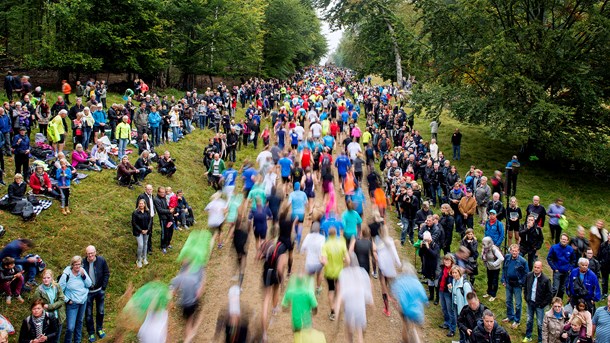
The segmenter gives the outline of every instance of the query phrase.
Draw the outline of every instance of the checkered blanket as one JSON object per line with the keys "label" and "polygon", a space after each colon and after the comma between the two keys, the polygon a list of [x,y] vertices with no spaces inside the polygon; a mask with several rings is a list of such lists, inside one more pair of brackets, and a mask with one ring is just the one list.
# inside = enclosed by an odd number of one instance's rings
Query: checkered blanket
{"label": "checkered blanket", "polygon": [[[48,209],[52,204],[52,200],[43,199],[39,199],[39,204],[34,206],[33,209],[37,216],[44,210]],[[4,200],[8,199],[8,194],[1,198],[0,197],[0,202],[4,201]]]}

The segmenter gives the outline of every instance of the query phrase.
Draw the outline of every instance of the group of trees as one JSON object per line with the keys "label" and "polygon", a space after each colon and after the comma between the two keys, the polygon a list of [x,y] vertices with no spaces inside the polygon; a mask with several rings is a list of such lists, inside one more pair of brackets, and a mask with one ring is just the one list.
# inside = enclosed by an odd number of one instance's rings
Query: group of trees
{"label": "group of trees", "polygon": [[297,68],[317,62],[327,51],[326,39],[321,35],[321,23],[310,0],[35,0],[0,0],[0,58],[22,67],[60,70],[64,72],[128,72],[164,81],[170,79],[169,73],[179,74],[181,82],[188,83],[193,75],[286,77]]}
{"label": "group of trees", "polygon": [[[491,136],[521,142],[525,150],[547,160],[562,161],[602,173],[610,170],[610,44],[610,0],[416,0],[368,0],[366,6],[384,9],[372,17],[353,17],[350,22],[335,21],[348,30],[333,58],[338,65],[354,68],[363,74],[374,73],[396,81],[397,69],[390,61],[400,53],[401,67],[416,75],[419,82],[411,99],[418,112],[436,118],[444,109],[462,122],[487,125]],[[326,17],[332,19],[337,16],[332,3]],[[394,24],[394,30],[390,30],[380,21],[389,20]],[[354,6],[365,2],[347,1]],[[354,56],[355,51],[363,52],[360,56]]]}

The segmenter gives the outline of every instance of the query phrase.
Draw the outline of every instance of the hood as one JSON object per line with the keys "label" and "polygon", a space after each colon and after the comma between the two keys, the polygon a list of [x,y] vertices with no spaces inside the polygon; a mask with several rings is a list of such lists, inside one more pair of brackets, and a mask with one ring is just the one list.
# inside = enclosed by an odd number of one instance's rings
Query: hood
{"label": "hood", "polygon": [[294,191],[299,191],[300,189],[300,182],[295,182],[294,185]]}

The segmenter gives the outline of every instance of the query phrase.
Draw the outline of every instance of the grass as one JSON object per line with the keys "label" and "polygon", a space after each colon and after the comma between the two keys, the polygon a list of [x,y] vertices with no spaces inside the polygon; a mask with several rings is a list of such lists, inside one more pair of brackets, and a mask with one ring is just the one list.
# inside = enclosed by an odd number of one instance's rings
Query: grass
{"label": "grass", "polygon": [[[151,265],[138,271],[134,266],[135,241],[131,233],[130,214],[140,189],[132,190],[116,186],[113,180],[115,173],[110,170],[99,173],[89,172],[90,176],[79,185],[73,186],[71,199],[73,214],[66,217],[61,215],[57,202],[33,222],[24,223],[19,218],[3,212],[0,217],[7,231],[3,244],[19,237],[33,238],[37,245],[33,252],[41,255],[50,267],[57,273],[64,269],[73,255],[83,255],[86,246],[92,244],[96,246],[99,254],[104,255],[110,263],[111,275],[106,302],[106,328],[114,329],[121,304],[120,297],[131,283],[137,287],[154,278],[169,281],[177,271],[174,254],[160,255],[158,247],[159,238],[157,227],[154,238],[154,254],[150,259]],[[523,162],[518,185],[518,198],[524,210],[534,194],[539,196],[546,207],[559,195],[565,199],[566,214],[570,221],[569,233],[573,234],[577,224],[589,227],[599,218],[609,218],[610,186],[585,175],[555,169],[541,162]],[[168,150],[177,161],[178,172],[171,180],[154,173],[146,178],[154,187],[171,185],[174,190],[183,189],[186,197],[195,210],[197,222],[195,229],[203,228],[206,222],[202,210],[213,191],[207,184],[203,175],[202,152],[212,133],[197,130],[183,141],[160,147],[158,151]],[[485,133],[491,128],[461,124],[444,114],[439,131],[438,144],[447,157],[451,157],[450,136],[456,126],[463,132],[462,151],[462,160],[455,162],[462,176],[472,164],[483,170],[485,175],[492,175],[495,169],[503,170],[506,163],[519,148],[516,144],[489,139]],[[441,307],[432,305],[426,310],[427,320],[425,327],[426,341],[446,342],[445,331],[436,328],[442,321]],[[9,317],[17,327],[28,311],[26,306],[14,304],[9,307],[0,300],[0,313]],[[497,299],[490,307],[501,319],[505,316],[504,295],[502,287]],[[237,167],[241,166],[244,158],[254,159],[258,152],[250,146],[238,153]],[[484,267],[481,263],[475,286],[480,293],[486,285]],[[429,138],[428,121],[423,118],[416,118],[416,126],[425,138]],[[526,315],[522,315],[522,324],[518,330],[509,330],[513,339],[520,340],[524,335]],[[544,227],[546,243],[540,252],[540,256],[544,261],[550,244],[548,228]],[[183,232],[175,232],[173,246],[180,247],[188,235]],[[108,103],[122,103],[121,94],[109,94]],[[414,252],[410,246],[401,251],[401,255],[413,260]],[[11,180],[14,171],[12,162],[7,161],[7,180]],[[476,225],[475,232],[480,242],[482,236],[482,229]],[[49,99],[54,99],[60,93],[50,92]],[[238,109],[238,118],[243,117],[243,110]],[[455,236],[453,248],[460,244]],[[169,94],[181,95],[177,90]],[[130,159],[134,163],[136,158],[132,155]]]}

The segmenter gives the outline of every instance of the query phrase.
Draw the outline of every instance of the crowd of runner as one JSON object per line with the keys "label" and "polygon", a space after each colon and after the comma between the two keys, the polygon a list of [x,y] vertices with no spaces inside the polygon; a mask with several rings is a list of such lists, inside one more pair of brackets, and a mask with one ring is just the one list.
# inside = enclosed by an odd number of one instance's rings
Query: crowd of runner
{"label": "crowd of runner", "polygon": [[[356,80],[348,70],[312,66],[288,81],[251,79],[242,86],[230,88],[220,84],[216,90],[190,91],[180,100],[151,94],[144,83],[137,80],[124,105],[113,104],[105,113],[105,102],[100,102],[93,138],[75,140],[75,152],[86,150],[89,141],[102,148],[103,126],[111,126],[110,143],[117,142],[120,162],[100,165],[118,168],[118,181],[126,185],[139,184],[152,169],[148,160],[155,147],[189,134],[193,129],[214,130],[214,136],[202,151],[208,184],[217,191],[205,208],[215,250],[230,244],[236,255],[237,272],[228,294],[230,307],[219,319],[219,332],[226,332],[226,342],[268,341],[269,320],[284,307],[291,309],[294,337],[309,342],[322,342],[325,336],[313,328],[312,318],[324,293],[329,304],[328,320],[344,319],[347,341],[363,342],[367,321],[367,307],[377,296],[387,317],[396,308],[403,320],[402,342],[420,341],[417,327],[423,323],[424,303],[441,312],[448,338],[459,334],[461,342],[511,342],[507,329],[520,327],[523,299],[528,307],[525,341],[585,343],[610,341],[610,306],[595,306],[607,293],[610,264],[610,238],[601,219],[588,232],[580,227],[574,237],[566,235],[563,199],[557,199],[546,209],[537,195],[522,212],[516,196],[520,163],[515,155],[506,166],[507,175],[496,169],[489,178],[474,165],[462,177],[452,161],[460,159],[462,135],[457,128],[449,138],[454,151],[451,159],[437,145],[440,122],[431,121],[429,141],[414,127],[414,117],[403,109],[406,104],[406,92],[391,86],[374,86],[369,79]],[[63,325],[67,329],[64,342],[79,341],[85,311],[90,342],[103,337],[103,294],[108,281],[108,267],[95,268],[75,256],[56,284],[51,271],[42,272],[41,301],[32,303],[32,315],[25,319],[21,332],[29,342],[59,341]],[[194,225],[193,210],[180,190],[174,195],[165,187],[158,187],[156,197],[150,184],[137,199],[131,220],[137,247],[136,267],[148,266],[158,216],[161,252],[169,253],[173,232]],[[205,285],[205,265],[193,268],[190,260],[172,282],[186,321],[185,341],[192,341],[197,333],[195,317]],[[2,291],[21,302],[25,276],[29,287],[35,286],[36,262],[23,255],[33,242],[16,240],[19,249],[2,249]],[[248,322],[247,310],[240,310],[240,292],[247,268],[260,268],[264,292],[259,323]],[[57,124],[49,135],[59,158],[57,198],[67,201],[65,183],[69,168],[62,156],[67,127],[63,118],[73,110],[61,109],[49,115]],[[420,280],[399,257],[405,244],[417,248]],[[553,275],[546,277],[539,254],[547,221],[553,244],[546,259]],[[493,313],[482,302],[494,302],[501,282],[506,294],[506,313]],[[125,151],[133,131],[142,155],[133,168]],[[177,170],[168,151],[159,160],[159,171],[171,177]],[[239,151],[251,143],[260,152],[255,160],[237,158]],[[166,331],[167,316],[147,315],[143,328],[154,322]],[[15,153],[30,133],[28,127],[17,126]],[[474,286],[482,265],[487,275],[486,291]],[[91,107],[102,84],[87,84]],[[140,329],[142,342],[160,342],[165,335],[146,335]],[[246,265],[248,247],[255,247],[256,265]],[[293,266],[294,252],[305,254],[305,266]],[[374,294],[371,277],[380,281],[381,294]],[[245,109],[245,118],[235,114],[238,105]],[[93,325],[93,302],[96,301],[97,324]],[[400,232],[398,242],[392,238],[395,226]],[[23,176],[19,182],[16,172],[15,184],[24,189]],[[73,137],[78,137],[78,126],[71,125]],[[133,106],[131,95],[141,103]],[[67,203],[61,211],[70,213]],[[428,286],[427,297],[421,283]]]}

